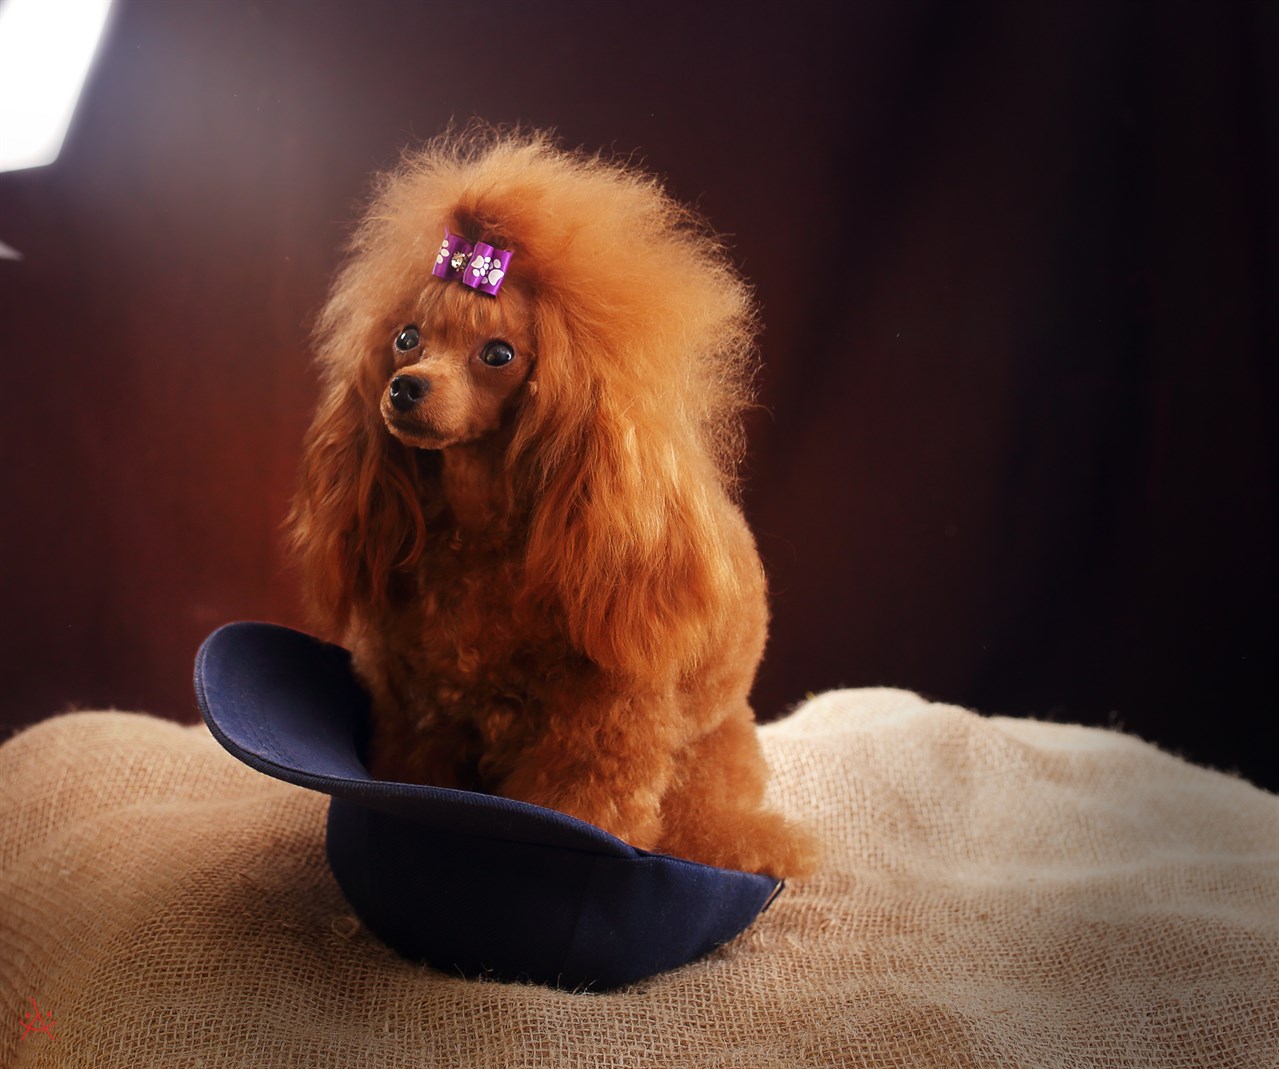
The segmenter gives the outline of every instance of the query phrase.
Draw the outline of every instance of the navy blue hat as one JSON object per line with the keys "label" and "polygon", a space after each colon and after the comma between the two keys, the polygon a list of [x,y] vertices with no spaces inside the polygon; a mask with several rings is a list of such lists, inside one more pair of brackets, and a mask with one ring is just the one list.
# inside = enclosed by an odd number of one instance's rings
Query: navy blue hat
{"label": "navy blue hat", "polygon": [[461,975],[532,981],[572,989],[608,990],[690,962],[737,935],[769,904],[783,886],[778,880],[639,850],[597,827],[550,809],[483,793],[375,780],[361,759],[368,726],[369,699],[352,672],[348,651],[297,631],[258,622],[224,625],[205,640],[197,656],[194,687],[210,731],[229,752],[261,773],[330,795],[326,850],[332,872],[355,912],[370,930],[402,955]]}

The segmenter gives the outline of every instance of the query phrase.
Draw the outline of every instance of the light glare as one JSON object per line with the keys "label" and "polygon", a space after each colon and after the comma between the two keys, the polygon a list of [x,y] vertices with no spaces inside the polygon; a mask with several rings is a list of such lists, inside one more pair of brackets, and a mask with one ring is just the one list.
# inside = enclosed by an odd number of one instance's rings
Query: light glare
{"label": "light glare", "polygon": [[3,0],[0,4],[0,172],[45,165],[57,159],[106,20],[111,0]]}

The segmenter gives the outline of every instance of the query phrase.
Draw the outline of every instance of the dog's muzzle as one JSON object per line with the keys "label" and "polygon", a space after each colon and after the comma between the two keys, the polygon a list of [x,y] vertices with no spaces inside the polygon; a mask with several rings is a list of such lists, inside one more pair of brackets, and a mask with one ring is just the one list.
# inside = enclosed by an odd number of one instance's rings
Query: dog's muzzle
{"label": "dog's muzzle", "polygon": [[428,379],[410,375],[397,375],[391,381],[389,387],[389,395],[392,406],[401,413],[406,413],[413,409],[426,395],[430,391],[431,385]]}

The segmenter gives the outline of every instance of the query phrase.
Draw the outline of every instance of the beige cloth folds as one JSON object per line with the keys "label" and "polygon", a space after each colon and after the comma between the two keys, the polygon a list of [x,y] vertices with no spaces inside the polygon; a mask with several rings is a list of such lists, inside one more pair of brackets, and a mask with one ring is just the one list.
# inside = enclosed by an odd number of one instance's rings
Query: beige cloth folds
{"label": "beige cloth folds", "polygon": [[0,749],[0,1066],[32,1067],[526,1067],[1139,1067],[1279,1067],[1279,799],[1227,776],[1195,768],[1130,737],[1094,729],[978,716],[897,690],[825,693],[763,732],[778,804],[819,829],[828,853],[820,875],[793,884],[744,936],[704,960],[612,995],[573,995],[540,988],[465,981],[402,961],[358,926],[328,873],[322,847],[326,798],[261,776],[231,758],[203,730],[119,712],[62,715],[22,733]]}

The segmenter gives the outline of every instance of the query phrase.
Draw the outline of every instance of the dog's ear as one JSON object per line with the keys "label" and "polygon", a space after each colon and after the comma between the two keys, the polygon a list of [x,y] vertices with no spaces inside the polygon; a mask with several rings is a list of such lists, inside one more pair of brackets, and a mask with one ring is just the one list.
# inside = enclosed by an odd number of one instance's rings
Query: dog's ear
{"label": "dog's ear", "polygon": [[623,354],[602,353],[596,337],[586,360],[573,358],[571,329],[547,331],[542,325],[537,386],[526,399],[513,447],[518,481],[530,512],[527,564],[530,591],[552,592],[566,618],[572,640],[596,663],[612,671],[652,675],[667,669],[674,674],[698,665],[723,634],[727,615],[759,593],[764,581],[750,534],[715,462],[698,438],[698,430],[675,407],[664,406],[660,390],[627,388],[615,374]]}
{"label": "dog's ear", "polygon": [[415,561],[422,549],[425,526],[420,504],[421,474],[411,450],[386,433],[375,399],[357,380],[331,374],[304,445],[300,480],[287,523],[290,545],[302,570],[308,605],[317,622],[338,639],[353,614],[375,614],[391,597],[391,579],[396,567]]}

